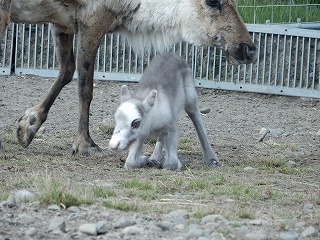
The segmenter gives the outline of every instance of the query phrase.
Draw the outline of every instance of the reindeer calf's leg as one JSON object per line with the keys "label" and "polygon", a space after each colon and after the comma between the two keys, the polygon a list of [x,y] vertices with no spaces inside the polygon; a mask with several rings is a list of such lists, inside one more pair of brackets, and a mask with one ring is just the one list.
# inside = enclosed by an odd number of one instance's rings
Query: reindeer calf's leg
{"label": "reindeer calf's leg", "polygon": [[153,166],[158,166],[160,168],[162,166],[163,150],[163,143],[161,139],[160,140],[160,136],[157,141],[153,152],[150,158],[150,163],[149,161],[148,165]]}
{"label": "reindeer calf's leg", "polygon": [[141,168],[146,166],[148,162],[148,158],[145,156],[140,156],[143,144],[143,140],[139,139],[132,143],[130,147],[128,156],[124,166],[124,168],[128,169],[132,169]]}
{"label": "reindeer calf's leg", "polygon": [[185,105],[185,110],[192,121],[195,128],[202,148],[204,164],[217,166],[221,166],[220,162],[219,162],[216,154],[212,149],[209,143],[206,131],[202,121],[200,111],[198,105],[197,94],[194,88],[192,75],[189,79],[188,83],[189,83],[186,87],[187,98],[186,96],[187,101]]}
{"label": "reindeer calf's leg", "polygon": [[165,150],[165,159],[162,165],[163,169],[170,170],[180,170],[182,169],[182,165],[179,159],[178,158],[178,128],[176,123],[171,123],[172,127],[166,132],[162,134],[161,133],[161,138],[164,144]]}

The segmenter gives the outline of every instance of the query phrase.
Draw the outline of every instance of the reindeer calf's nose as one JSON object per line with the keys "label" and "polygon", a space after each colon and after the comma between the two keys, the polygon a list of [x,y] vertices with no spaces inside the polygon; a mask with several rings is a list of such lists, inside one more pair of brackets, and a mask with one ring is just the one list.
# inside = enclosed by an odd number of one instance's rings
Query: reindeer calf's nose
{"label": "reindeer calf's nose", "polygon": [[109,143],[109,147],[113,150],[117,150],[120,144],[120,142],[118,141],[114,142],[110,141]]}

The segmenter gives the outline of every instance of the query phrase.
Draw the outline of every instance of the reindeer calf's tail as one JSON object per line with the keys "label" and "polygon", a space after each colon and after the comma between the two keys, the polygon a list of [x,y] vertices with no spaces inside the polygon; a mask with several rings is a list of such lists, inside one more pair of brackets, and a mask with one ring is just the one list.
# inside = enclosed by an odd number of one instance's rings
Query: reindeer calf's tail
{"label": "reindeer calf's tail", "polygon": [[11,7],[11,0],[0,0],[0,38],[2,38],[7,26],[10,21]]}

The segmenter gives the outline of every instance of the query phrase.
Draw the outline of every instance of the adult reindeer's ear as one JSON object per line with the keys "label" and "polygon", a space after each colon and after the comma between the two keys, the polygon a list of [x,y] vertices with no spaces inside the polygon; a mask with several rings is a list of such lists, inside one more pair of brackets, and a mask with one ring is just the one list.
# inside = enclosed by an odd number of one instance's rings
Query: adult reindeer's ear
{"label": "adult reindeer's ear", "polygon": [[131,98],[131,94],[130,93],[127,85],[123,85],[121,88],[120,101],[121,102],[123,102]]}
{"label": "adult reindeer's ear", "polygon": [[157,94],[157,90],[152,90],[148,97],[143,100],[142,104],[143,108],[147,111],[149,111],[154,104]]}

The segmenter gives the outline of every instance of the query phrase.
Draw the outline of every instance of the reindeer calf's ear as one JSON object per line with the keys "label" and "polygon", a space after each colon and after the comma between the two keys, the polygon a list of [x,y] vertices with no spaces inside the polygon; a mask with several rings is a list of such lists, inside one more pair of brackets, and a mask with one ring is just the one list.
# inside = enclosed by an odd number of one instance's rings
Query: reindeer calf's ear
{"label": "reindeer calf's ear", "polygon": [[149,111],[154,104],[157,94],[157,90],[152,90],[149,95],[146,99],[144,99],[143,103],[142,103],[145,110],[148,111]]}
{"label": "reindeer calf's ear", "polygon": [[123,102],[129,99],[130,97],[131,99],[131,95],[130,93],[127,85],[123,85],[121,88],[120,101],[121,102]]}

